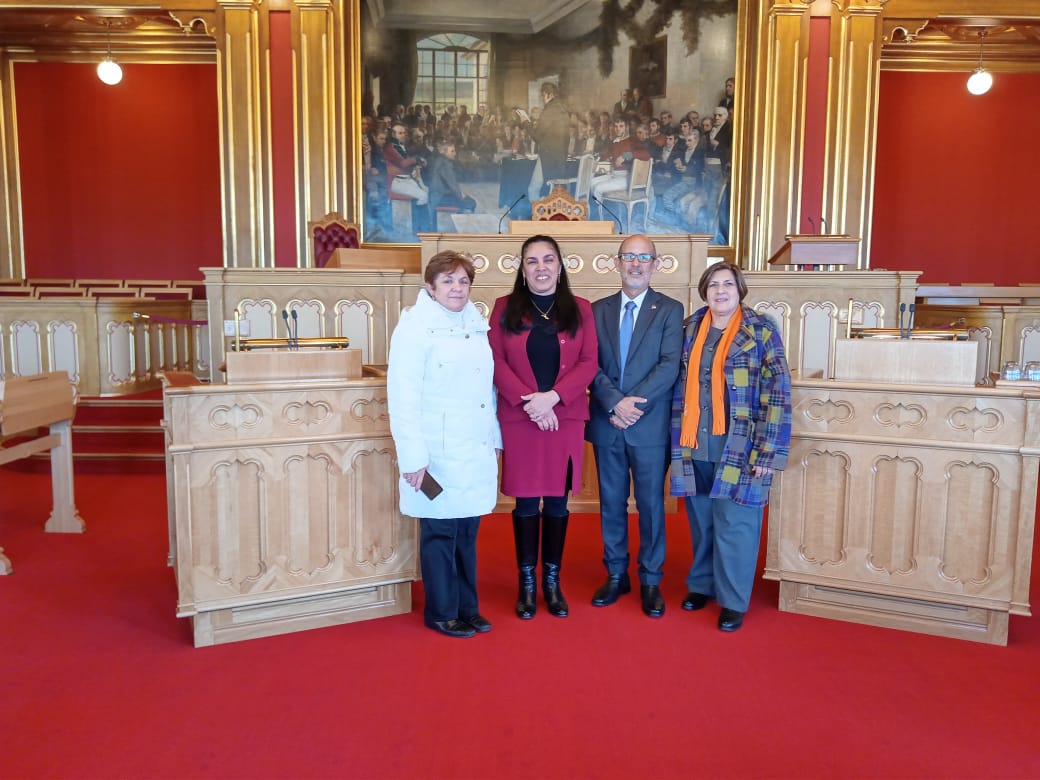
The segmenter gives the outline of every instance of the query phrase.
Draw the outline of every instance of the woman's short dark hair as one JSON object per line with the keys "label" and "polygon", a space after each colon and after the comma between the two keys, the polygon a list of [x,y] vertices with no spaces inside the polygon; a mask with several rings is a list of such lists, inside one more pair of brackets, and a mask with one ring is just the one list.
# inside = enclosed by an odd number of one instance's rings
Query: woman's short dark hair
{"label": "woman's short dark hair", "polygon": [[471,283],[475,277],[475,268],[471,259],[467,256],[458,252],[449,250],[440,252],[430,258],[424,272],[424,279],[425,283],[432,286],[440,273],[451,273],[460,267],[464,269]]}
{"label": "woman's short dark hair", "polygon": [[559,330],[575,335],[581,322],[581,317],[574,295],[570,288],[562,252],[556,240],[552,236],[538,234],[527,238],[522,245],[519,257],[520,261],[512,290],[507,299],[502,324],[505,330],[512,333],[518,333],[530,327],[529,323],[533,320],[534,308],[526,283],[523,258],[531,245],[541,242],[550,244],[560,261],[560,274],[555,293],[554,319]]}
{"label": "woman's short dark hair", "polygon": [[697,288],[700,296],[703,301],[707,301],[707,288],[709,281],[714,274],[721,270],[728,270],[732,272],[737,285],[740,302],[743,302],[748,293],[748,289],[746,281],[740,268],[734,263],[727,261],[720,261],[711,265],[704,271],[699,280]]}

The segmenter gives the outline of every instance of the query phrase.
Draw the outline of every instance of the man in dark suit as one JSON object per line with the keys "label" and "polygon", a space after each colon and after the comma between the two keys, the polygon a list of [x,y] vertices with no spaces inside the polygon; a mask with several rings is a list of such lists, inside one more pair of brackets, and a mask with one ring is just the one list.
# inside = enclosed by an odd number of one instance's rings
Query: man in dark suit
{"label": "man in dark suit", "polygon": [[617,293],[592,304],[598,339],[599,370],[591,385],[591,417],[586,428],[586,439],[592,443],[596,460],[601,504],[601,523],[607,581],[593,594],[592,605],[608,606],[630,591],[628,537],[628,497],[631,477],[639,516],[640,543],[637,559],[643,612],[651,617],[662,617],[665,607],[659,588],[665,556],[664,482],[669,458],[671,402],[681,360],[683,304],[650,288],[651,275],[661,266],[654,244],[647,236],[636,234],[623,240],[615,260],[623,288]]}

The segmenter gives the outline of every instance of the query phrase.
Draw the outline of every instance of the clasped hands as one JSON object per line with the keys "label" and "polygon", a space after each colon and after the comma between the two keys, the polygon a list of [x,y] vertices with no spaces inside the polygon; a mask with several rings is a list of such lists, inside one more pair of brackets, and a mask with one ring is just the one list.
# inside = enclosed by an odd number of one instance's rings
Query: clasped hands
{"label": "clasped hands", "polygon": [[643,416],[644,412],[636,406],[640,403],[646,403],[647,399],[639,396],[627,396],[614,405],[613,412],[610,418],[611,425],[620,430],[623,430],[633,425]]}
{"label": "clasped hands", "polygon": [[555,405],[560,402],[560,396],[554,389],[546,392],[536,392],[522,395],[521,399],[526,402],[522,408],[541,431],[554,431],[559,429],[559,422],[554,410]]}

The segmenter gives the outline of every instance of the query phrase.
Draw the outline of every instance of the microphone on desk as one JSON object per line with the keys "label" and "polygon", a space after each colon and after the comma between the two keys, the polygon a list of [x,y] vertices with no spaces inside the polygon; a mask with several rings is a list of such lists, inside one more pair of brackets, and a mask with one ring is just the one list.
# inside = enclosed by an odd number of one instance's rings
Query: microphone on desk
{"label": "microphone on desk", "polygon": [[807,220],[811,228],[813,234],[818,234],[819,231],[817,229],[814,221],[811,216],[807,216]]}
{"label": "microphone on desk", "polygon": [[825,219],[821,215],[819,219],[821,226],[821,233],[827,229],[826,227],[826,223]]}
{"label": "microphone on desk", "polygon": [[601,212],[606,211],[614,220],[616,222],[619,234],[623,234],[622,224],[616,213],[605,205],[600,199],[590,193],[590,198],[600,206]]}
{"label": "microphone on desk", "polygon": [[299,349],[298,328],[298,317],[297,312],[294,308],[291,312],[291,316],[293,321],[293,337],[294,347],[297,351]]}
{"label": "microphone on desk", "polygon": [[500,219],[498,225],[498,234],[502,234],[502,224],[506,217],[510,214],[512,210],[520,201],[526,197],[526,193],[522,192],[510,205]]}
{"label": "microphone on desk", "polygon": [[282,317],[285,323],[288,338],[287,339],[287,345],[289,349],[292,349],[293,344],[292,339],[292,332],[291,328],[289,324],[289,316],[288,311],[283,309],[282,313]]}

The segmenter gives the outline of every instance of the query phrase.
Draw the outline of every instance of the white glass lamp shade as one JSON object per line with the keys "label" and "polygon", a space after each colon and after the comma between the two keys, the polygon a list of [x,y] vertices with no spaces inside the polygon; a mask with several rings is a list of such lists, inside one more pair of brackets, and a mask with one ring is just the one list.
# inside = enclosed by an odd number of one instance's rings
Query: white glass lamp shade
{"label": "white glass lamp shade", "polygon": [[97,66],[97,74],[99,79],[107,85],[116,85],[121,82],[123,74],[121,66],[110,56],[106,56]]}
{"label": "white glass lamp shade", "polygon": [[980,67],[975,70],[967,80],[967,88],[970,93],[974,95],[982,95],[988,92],[993,83],[993,77],[989,72]]}

